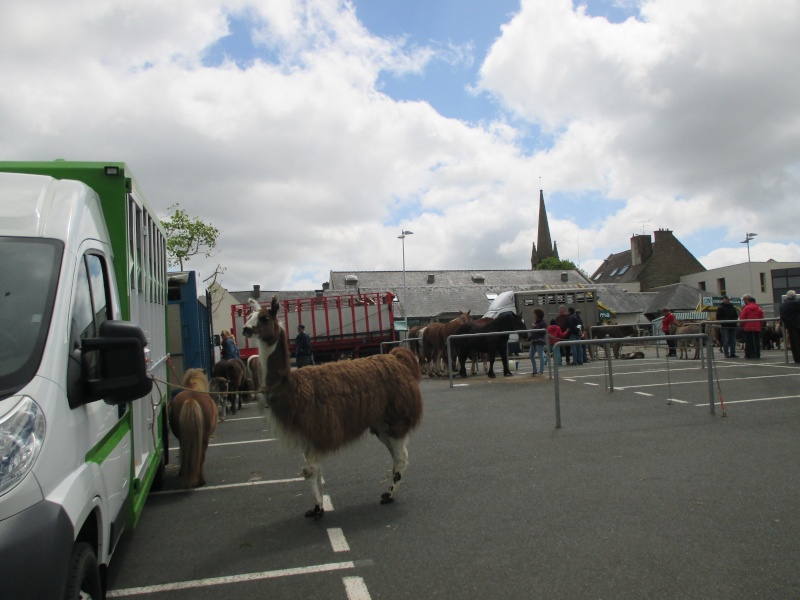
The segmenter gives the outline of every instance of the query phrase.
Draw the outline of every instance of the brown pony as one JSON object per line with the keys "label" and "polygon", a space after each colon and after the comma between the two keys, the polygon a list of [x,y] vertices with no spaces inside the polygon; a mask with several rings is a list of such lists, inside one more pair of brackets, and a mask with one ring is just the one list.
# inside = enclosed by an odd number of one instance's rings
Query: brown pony
{"label": "brown pony", "polygon": [[306,464],[303,468],[303,476],[310,482],[316,506],[305,514],[317,520],[324,514],[320,485],[322,481],[321,462],[325,456],[361,438],[366,431],[370,431],[388,448],[393,460],[393,475],[388,492],[382,494],[381,503],[391,503],[408,461],[407,443],[411,432],[421,421],[423,406],[419,384],[421,373],[418,361],[407,348],[395,348],[389,353],[342,362],[335,362],[291,371],[287,334],[278,319],[279,305],[274,296],[271,305],[262,309],[254,299],[249,300],[253,310],[243,329],[245,337],[257,339],[261,364],[261,381],[258,387],[263,390],[268,408],[267,414],[283,440],[300,448],[305,454]]}
{"label": "brown pony", "polygon": [[209,441],[217,423],[217,407],[208,393],[209,388],[205,372],[201,369],[188,369],[183,378],[182,387],[187,388],[178,393],[170,403],[169,422],[171,430],[180,443],[180,467],[179,476],[182,476],[186,489],[205,485],[204,468],[205,456]]}
{"label": "brown pony", "polygon": [[[431,377],[448,374],[447,368],[441,368],[445,361],[446,342],[449,337],[454,334],[460,325],[471,322],[470,311],[464,312],[459,310],[459,316],[445,324],[439,323],[433,323],[427,326],[424,331],[422,337],[423,352],[426,360],[429,366],[429,376]],[[450,369],[455,370],[455,355],[451,366],[450,364]]]}
{"label": "brown pony", "polygon": [[231,403],[231,412],[235,415],[237,411],[237,403],[240,410],[241,408],[243,395],[246,390],[246,365],[241,359],[233,358],[232,359],[222,360],[215,364],[212,371],[213,378],[221,377],[227,380],[227,384],[228,398]]}

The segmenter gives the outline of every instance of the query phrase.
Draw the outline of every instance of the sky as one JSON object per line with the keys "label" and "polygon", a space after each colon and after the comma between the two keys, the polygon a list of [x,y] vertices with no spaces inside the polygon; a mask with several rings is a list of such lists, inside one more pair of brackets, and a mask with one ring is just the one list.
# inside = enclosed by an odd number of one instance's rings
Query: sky
{"label": "sky", "polygon": [[401,270],[432,269],[530,269],[531,244],[536,242],[539,190],[543,189],[551,233],[561,255],[591,275],[607,255],[630,249],[630,236],[669,228],[707,269],[747,262],[746,233],[758,233],[749,246],[751,260],[800,261],[800,4],[795,0],[590,0],[181,0],[14,0],[0,4],[0,160],[126,161],[157,215],[166,218],[175,205],[221,231],[212,257],[196,256],[184,265],[206,279],[219,270],[218,281],[229,290],[316,290],[332,271]]}

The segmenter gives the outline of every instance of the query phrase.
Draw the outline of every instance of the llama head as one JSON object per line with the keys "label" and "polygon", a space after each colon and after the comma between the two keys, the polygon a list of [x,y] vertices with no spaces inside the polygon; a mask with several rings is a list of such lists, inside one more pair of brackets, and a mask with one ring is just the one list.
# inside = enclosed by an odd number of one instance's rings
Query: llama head
{"label": "llama head", "polygon": [[273,297],[271,304],[267,307],[260,307],[257,302],[251,299],[251,304],[253,311],[247,320],[243,328],[243,335],[248,338],[257,338],[269,346],[273,346],[276,344],[282,329],[280,322],[277,317],[279,309],[279,305],[276,297]]}

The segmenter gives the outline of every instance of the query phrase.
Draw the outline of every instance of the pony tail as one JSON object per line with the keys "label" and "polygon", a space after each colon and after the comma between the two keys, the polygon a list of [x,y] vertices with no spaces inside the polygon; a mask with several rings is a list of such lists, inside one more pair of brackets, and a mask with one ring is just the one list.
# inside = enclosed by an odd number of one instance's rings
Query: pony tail
{"label": "pony tail", "polygon": [[392,355],[408,368],[416,381],[421,381],[422,378],[422,374],[418,359],[411,351],[405,348],[397,347],[391,350],[390,355]]}
{"label": "pony tail", "polygon": [[193,433],[181,436],[180,458],[181,462],[180,469],[184,479],[185,487],[190,488],[196,487],[200,479],[200,473],[202,466],[203,412],[197,401],[191,400],[183,406],[179,417],[180,431]]}

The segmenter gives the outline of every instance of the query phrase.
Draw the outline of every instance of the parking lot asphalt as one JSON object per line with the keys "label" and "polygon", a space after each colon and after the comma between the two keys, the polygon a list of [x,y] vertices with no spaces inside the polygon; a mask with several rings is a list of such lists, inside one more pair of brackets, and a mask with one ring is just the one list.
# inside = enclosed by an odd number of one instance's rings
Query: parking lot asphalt
{"label": "parking lot asphalt", "polygon": [[124,537],[109,570],[109,597],[418,599],[423,598],[677,598],[800,598],[800,467],[800,367],[785,364],[783,352],[765,352],[761,360],[713,360],[713,416],[709,409],[708,371],[698,361],[669,359],[648,350],[643,360],[612,360],[613,392],[605,360],[559,369],[561,428],[555,428],[555,384],[547,377],[531,377],[528,358],[512,359],[513,377],[490,380],[483,374],[458,381],[452,389],[446,379],[422,381],[426,417],[409,444],[410,464],[393,505],[378,504],[392,463],[384,447],[370,436],[330,457],[323,463],[327,512],[318,523],[302,516],[314,501],[300,473],[303,457],[272,438],[254,403],[218,425],[206,462],[206,487],[183,492],[177,481],[177,449],[173,449],[166,490],[150,497],[137,530]]}

